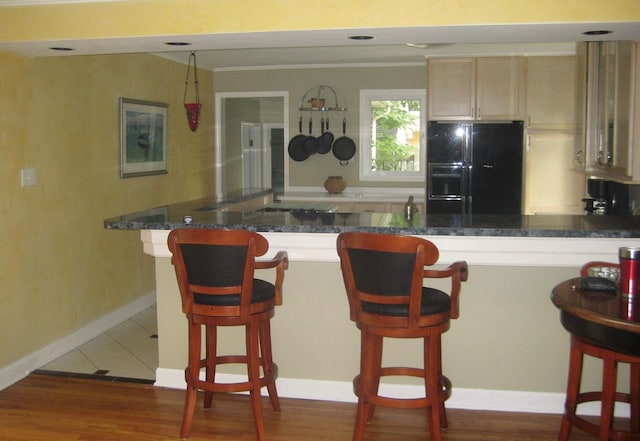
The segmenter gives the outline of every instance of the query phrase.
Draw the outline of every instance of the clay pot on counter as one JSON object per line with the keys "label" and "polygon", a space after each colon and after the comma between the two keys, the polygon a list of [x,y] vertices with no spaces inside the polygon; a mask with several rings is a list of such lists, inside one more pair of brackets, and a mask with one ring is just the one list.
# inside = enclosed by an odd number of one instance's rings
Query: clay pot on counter
{"label": "clay pot on counter", "polygon": [[329,176],[324,183],[324,187],[329,193],[334,194],[339,194],[343,192],[347,185],[346,179],[345,181],[342,176]]}

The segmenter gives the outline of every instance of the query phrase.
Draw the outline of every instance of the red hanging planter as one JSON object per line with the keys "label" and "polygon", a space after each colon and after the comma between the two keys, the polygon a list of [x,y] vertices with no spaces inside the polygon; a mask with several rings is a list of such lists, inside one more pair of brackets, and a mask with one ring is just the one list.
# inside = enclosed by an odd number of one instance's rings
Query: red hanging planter
{"label": "red hanging planter", "polygon": [[[196,60],[196,56],[195,52],[191,52],[188,63],[187,74],[185,84],[184,97],[183,101],[189,126],[192,131],[196,131],[198,126],[201,107],[199,96],[198,82]],[[191,102],[187,103],[187,97],[191,64],[193,58],[194,76],[194,89],[195,102]]]}

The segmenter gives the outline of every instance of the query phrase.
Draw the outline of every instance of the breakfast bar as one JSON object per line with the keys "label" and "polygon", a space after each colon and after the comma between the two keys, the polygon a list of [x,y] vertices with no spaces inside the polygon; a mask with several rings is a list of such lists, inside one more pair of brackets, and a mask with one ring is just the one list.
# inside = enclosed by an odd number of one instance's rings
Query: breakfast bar
{"label": "breakfast bar", "polygon": [[[156,385],[183,389],[186,360],[186,332],[175,276],[166,242],[169,231],[176,228],[215,228],[250,229],[264,235],[270,243],[269,257],[281,250],[288,251],[290,263],[284,282],[284,303],[278,308],[272,324],[274,358],[279,366],[278,388],[281,396],[338,401],[354,401],[351,380],[359,368],[359,354],[352,349],[359,346],[359,335],[351,324],[335,246],[336,235],[345,231],[364,231],[425,237],[434,242],[441,252],[438,266],[465,259],[469,265],[469,279],[461,291],[460,317],[454,327],[444,335],[443,369],[454,385],[448,407],[552,413],[562,413],[569,350],[565,332],[557,319],[557,311],[548,300],[548,294],[558,282],[577,276],[581,264],[592,260],[615,261],[619,247],[640,245],[640,222],[634,218],[596,215],[477,216],[416,214],[408,220],[402,212],[341,212],[300,202],[298,208],[285,204],[273,203],[268,193],[250,192],[221,201],[205,199],[158,207],[105,220],[106,229],[139,230],[145,253],[155,258],[159,343],[159,367],[156,374]],[[385,347],[385,360],[420,365],[422,350],[404,341],[393,341]],[[420,385],[390,383],[382,386],[394,395],[412,396]],[[229,332],[222,344],[242,345],[242,335]],[[583,384],[598,384],[600,375],[587,369]],[[231,378],[242,372],[230,370],[223,373]],[[302,336],[296,329],[306,329]]]}

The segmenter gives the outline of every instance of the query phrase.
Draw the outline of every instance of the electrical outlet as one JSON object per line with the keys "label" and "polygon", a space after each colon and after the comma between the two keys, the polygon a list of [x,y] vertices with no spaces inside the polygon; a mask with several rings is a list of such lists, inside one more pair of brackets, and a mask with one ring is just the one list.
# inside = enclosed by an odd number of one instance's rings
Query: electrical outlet
{"label": "electrical outlet", "polygon": [[21,169],[21,186],[24,187],[31,186],[35,186],[37,182],[36,175],[36,170],[33,168],[25,168]]}

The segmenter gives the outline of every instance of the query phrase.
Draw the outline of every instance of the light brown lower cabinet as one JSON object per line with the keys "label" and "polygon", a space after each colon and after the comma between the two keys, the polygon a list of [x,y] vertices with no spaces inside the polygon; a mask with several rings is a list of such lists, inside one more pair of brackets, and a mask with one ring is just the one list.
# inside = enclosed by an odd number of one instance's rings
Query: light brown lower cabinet
{"label": "light brown lower cabinet", "polygon": [[524,187],[525,191],[524,214],[583,214],[583,209],[582,199],[585,194],[585,174],[574,169],[574,138],[572,133],[551,133],[534,133],[527,136],[527,151],[525,165]]}

